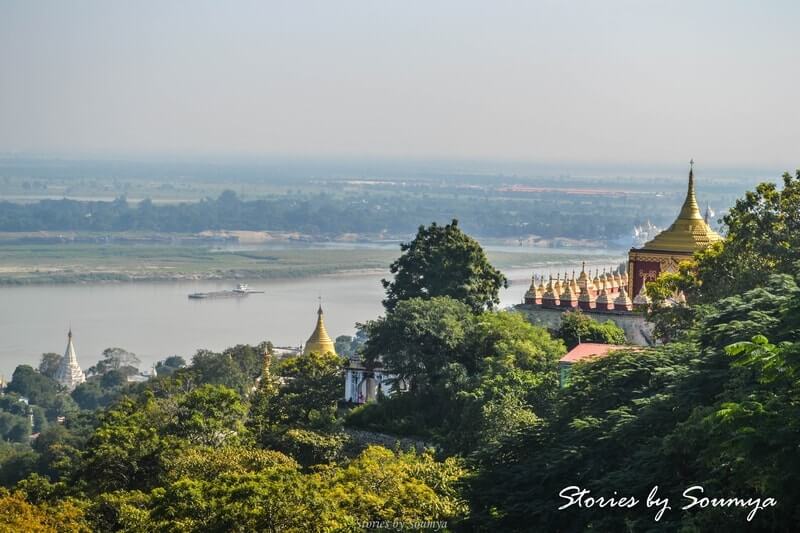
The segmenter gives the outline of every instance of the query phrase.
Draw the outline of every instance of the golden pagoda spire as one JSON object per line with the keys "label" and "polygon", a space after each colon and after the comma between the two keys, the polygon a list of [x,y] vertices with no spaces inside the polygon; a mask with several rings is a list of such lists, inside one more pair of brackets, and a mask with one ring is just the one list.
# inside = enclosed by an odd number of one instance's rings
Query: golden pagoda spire
{"label": "golden pagoda spire", "polygon": [[270,368],[271,366],[271,359],[272,355],[269,347],[265,346],[263,355],[262,366],[262,372],[259,379],[258,388],[269,395],[275,391],[276,387],[276,383],[272,377]]}
{"label": "golden pagoda spire", "polygon": [[693,252],[721,240],[721,236],[708,225],[701,214],[695,195],[695,184],[693,172],[694,161],[691,160],[686,198],[675,222],[668,228],[643,245],[642,250],[649,250],[683,252]]}
{"label": "golden pagoda spire", "polygon": [[309,338],[306,342],[303,353],[305,355],[314,352],[322,354],[330,352],[336,354],[334,343],[327,332],[323,320],[323,312],[320,301],[317,313],[318,315],[317,322],[314,330]]}
{"label": "golden pagoda spire", "polygon": [[699,220],[703,219],[696,199],[693,169],[694,162],[692,158],[690,161],[690,167],[687,194],[678,217],[680,219],[686,219]]}

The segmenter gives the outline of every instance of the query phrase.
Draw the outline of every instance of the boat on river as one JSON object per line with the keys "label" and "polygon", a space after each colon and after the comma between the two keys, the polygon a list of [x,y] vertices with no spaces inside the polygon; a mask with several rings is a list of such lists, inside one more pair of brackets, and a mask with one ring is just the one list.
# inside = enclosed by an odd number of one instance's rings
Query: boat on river
{"label": "boat on river", "polygon": [[250,289],[247,284],[239,283],[236,288],[229,290],[205,292],[192,293],[187,296],[191,299],[225,298],[236,297],[240,297],[252,294],[261,294],[265,291]]}

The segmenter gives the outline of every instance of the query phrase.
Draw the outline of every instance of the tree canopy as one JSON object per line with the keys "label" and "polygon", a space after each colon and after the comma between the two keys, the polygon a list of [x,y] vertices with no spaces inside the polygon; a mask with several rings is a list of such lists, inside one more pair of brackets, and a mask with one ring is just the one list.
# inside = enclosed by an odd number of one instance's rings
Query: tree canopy
{"label": "tree canopy", "polygon": [[400,301],[412,298],[432,298],[442,296],[449,296],[464,303],[477,313],[499,303],[499,289],[508,286],[505,276],[491,265],[479,243],[461,231],[456,219],[442,227],[434,222],[429,227],[420,226],[415,238],[410,242],[401,244],[402,255],[389,267],[395,279],[382,281],[387,294],[383,304],[391,311]]}

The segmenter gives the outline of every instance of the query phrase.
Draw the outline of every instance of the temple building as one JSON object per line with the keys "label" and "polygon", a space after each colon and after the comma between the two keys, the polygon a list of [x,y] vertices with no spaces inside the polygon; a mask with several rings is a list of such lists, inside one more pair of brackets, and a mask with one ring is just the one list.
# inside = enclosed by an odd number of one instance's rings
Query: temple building
{"label": "temple building", "polygon": [[318,316],[315,328],[311,335],[306,342],[302,354],[307,355],[314,352],[321,354],[330,353],[336,354],[335,345],[333,341],[330,337],[325,327],[322,308],[320,303],[317,313]]}
{"label": "temple building", "polygon": [[73,390],[79,385],[85,381],[85,376],[78,363],[72,338],[74,338],[70,327],[68,334],[68,343],[64,355],[61,360],[60,364],[55,373],[54,379],[69,391]]}
{"label": "temple building", "polygon": [[[677,271],[680,262],[690,259],[694,253],[722,239],[720,235],[711,228],[701,214],[695,195],[693,160],[690,164],[687,193],[680,211],[673,224],[640,247],[630,248],[626,270],[621,271],[615,267],[604,268],[602,274],[597,268],[592,276],[583,263],[579,276],[558,273],[555,278],[534,274],[523,303],[515,307],[526,314],[531,322],[555,329],[560,325],[560,316],[563,311],[578,309],[600,321],[612,320],[624,330],[629,341],[635,344],[651,344],[651,329],[640,311],[647,307],[650,303],[645,291],[646,282],[655,280],[661,273]],[[679,302],[683,295],[676,295]]]}
{"label": "temple building", "polygon": [[701,214],[695,195],[693,161],[690,165],[688,191],[680,212],[674,223],[640,248],[630,249],[628,261],[629,285],[628,289],[630,293],[639,295],[646,282],[655,280],[661,272],[675,272],[680,262],[691,258],[694,253],[714,243],[722,240],[722,236],[712,229]]}

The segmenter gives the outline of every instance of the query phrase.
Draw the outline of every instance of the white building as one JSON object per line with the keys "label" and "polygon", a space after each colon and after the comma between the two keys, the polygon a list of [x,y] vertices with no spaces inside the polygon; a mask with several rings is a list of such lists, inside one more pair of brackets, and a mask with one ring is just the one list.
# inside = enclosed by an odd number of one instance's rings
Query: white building
{"label": "white building", "polygon": [[370,369],[366,368],[361,360],[356,358],[350,358],[345,368],[345,382],[344,401],[359,404],[375,401],[381,396],[389,397],[398,391],[402,392],[408,388],[404,381],[395,382],[396,376],[388,373],[381,367]]}
{"label": "white building", "polygon": [[68,334],[68,344],[64,355],[54,377],[56,381],[70,391],[74,390],[76,387],[85,381],[85,376],[78,363],[72,339],[72,332],[70,327]]}

